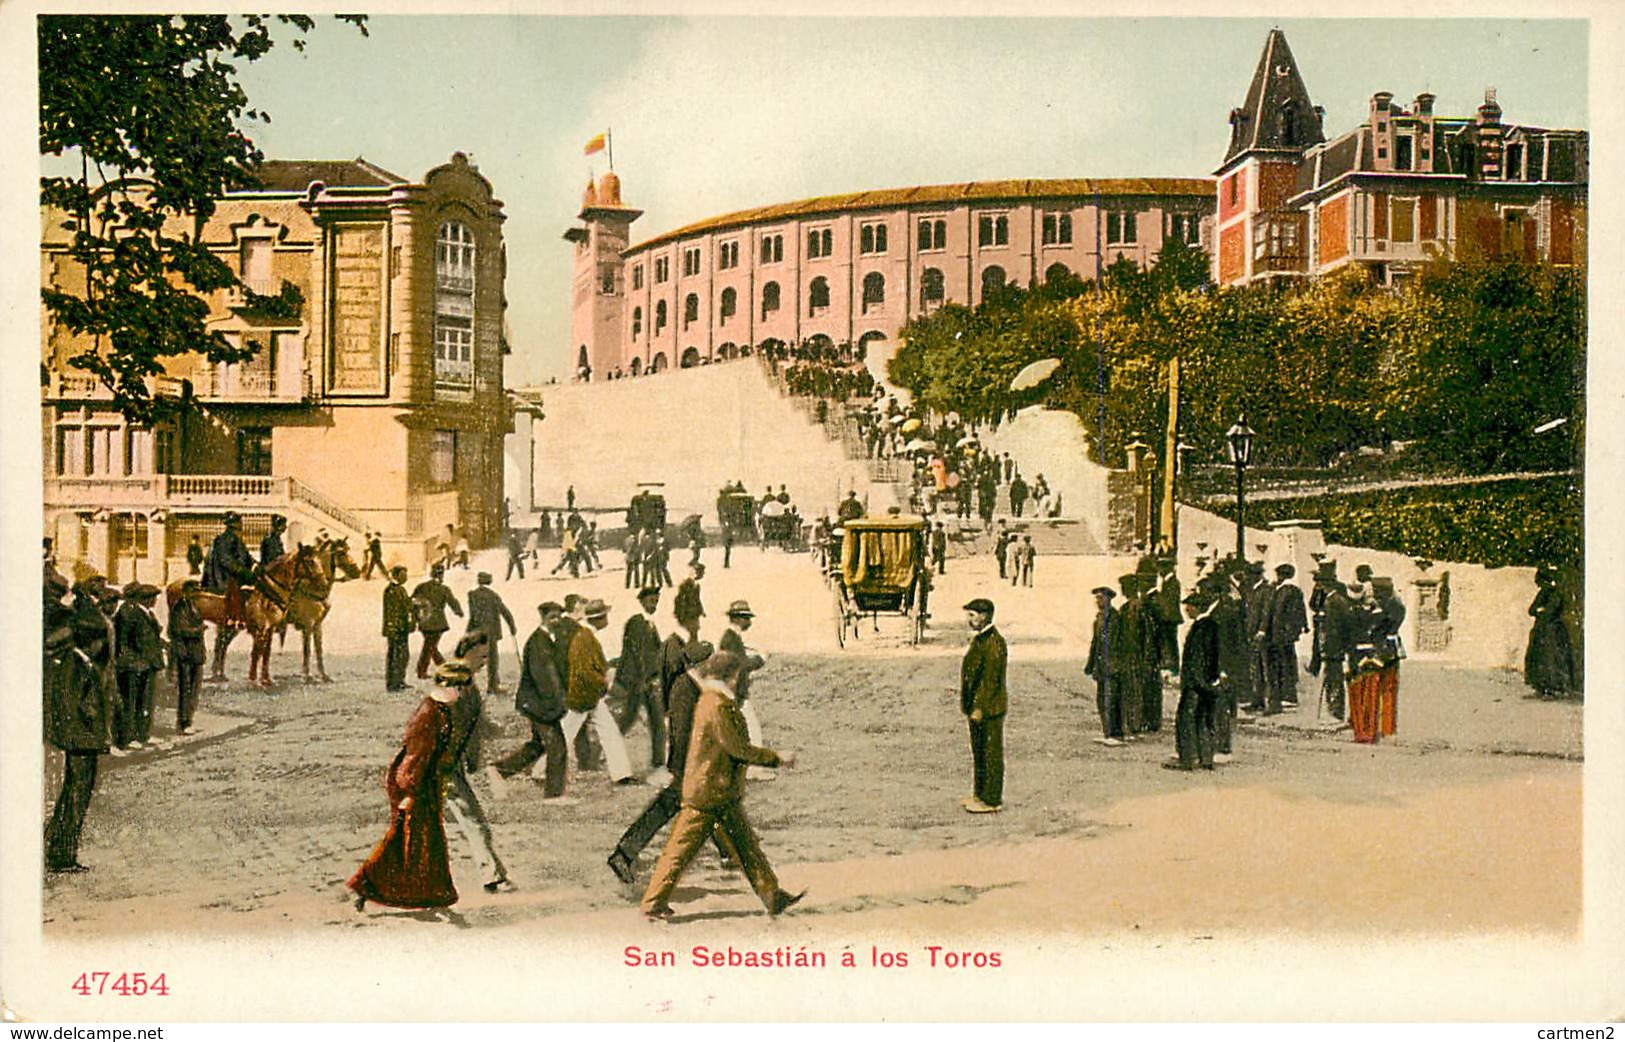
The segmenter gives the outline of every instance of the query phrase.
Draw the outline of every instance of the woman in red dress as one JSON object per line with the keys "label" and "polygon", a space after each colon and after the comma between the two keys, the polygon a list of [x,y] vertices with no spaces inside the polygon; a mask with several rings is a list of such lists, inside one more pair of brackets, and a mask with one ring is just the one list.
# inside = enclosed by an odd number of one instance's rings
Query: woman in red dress
{"label": "woman in red dress", "polygon": [[452,730],[450,706],[458,697],[459,688],[437,686],[426,696],[409,721],[402,746],[386,774],[385,785],[392,811],[392,822],[383,840],[348,882],[358,912],[369,901],[402,908],[435,908],[451,906],[459,899],[450,872],[448,847],[442,820],[443,761]]}

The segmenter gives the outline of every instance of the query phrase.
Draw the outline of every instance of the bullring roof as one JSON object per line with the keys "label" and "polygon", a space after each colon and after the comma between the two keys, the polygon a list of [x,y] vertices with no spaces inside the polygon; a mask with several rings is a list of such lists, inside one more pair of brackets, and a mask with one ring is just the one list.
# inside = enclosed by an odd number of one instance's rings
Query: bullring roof
{"label": "bullring roof", "polygon": [[1203,178],[1081,178],[1077,179],[1020,179],[972,182],[867,191],[819,197],[737,211],[685,225],[629,247],[626,253],[634,253],[702,232],[790,218],[801,218],[846,211],[982,201],[1008,201],[1038,198],[1086,198],[1092,196],[1172,196],[1214,197],[1214,181]]}

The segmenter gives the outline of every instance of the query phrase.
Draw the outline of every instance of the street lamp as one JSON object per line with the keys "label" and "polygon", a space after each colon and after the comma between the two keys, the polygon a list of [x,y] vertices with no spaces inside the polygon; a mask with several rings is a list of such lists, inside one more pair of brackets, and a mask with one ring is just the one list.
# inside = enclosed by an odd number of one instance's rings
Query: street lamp
{"label": "street lamp", "polygon": [[1244,483],[1243,474],[1250,461],[1253,441],[1256,434],[1247,424],[1244,413],[1226,433],[1226,447],[1228,458],[1235,468],[1236,476],[1236,553],[1238,562],[1245,561]]}

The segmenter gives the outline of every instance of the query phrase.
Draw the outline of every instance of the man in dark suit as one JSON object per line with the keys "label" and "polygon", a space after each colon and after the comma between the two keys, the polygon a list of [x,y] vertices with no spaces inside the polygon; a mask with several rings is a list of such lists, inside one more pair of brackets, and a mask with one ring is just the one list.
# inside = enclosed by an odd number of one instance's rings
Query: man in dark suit
{"label": "man in dark suit", "polygon": [[406,689],[405,674],[410,657],[409,637],[416,625],[413,602],[404,585],[408,574],[406,567],[397,565],[390,571],[390,581],[383,594],[382,623],[382,635],[386,640],[386,657],[385,668],[386,690],[392,692]]}
{"label": "man in dark suit", "polygon": [[262,568],[267,568],[285,554],[282,536],[287,527],[287,519],[281,515],[272,515],[269,533],[261,540],[259,558]]}
{"label": "man in dark suit", "polygon": [[754,614],[747,601],[737,600],[730,604],[727,614],[728,623],[718,643],[718,650],[729,652],[739,658],[741,664],[735,690],[735,701],[747,726],[749,737],[753,744],[762,744],[762,731],[760,721],[750,697],[753,674],[765,666],[767,657],[759,651],[746,645],[742,636],[753,626]]}
{"label": "man in dark suit", "polygon": [[624,625],[620,654],[615,663],[616,669],[614,685],[624,697],[623,707],[616,717],[616,723],[624,736],[638,718],[640,711],[646,714],[651,745],[650,768],[654,770],[662,767],[666,758],[666,712],[660,683],[661,639],[653,620],[661,594],[660,586],[647,586],[640,590],[638,598],[642,612],[630,614]]}
{"label": "man in dark suit", "polygon": [[1099,586],[1092,591],[1097,610],[1092,629],[1091,641],[1085,666],[1085,673],[1095,681],[1097,710],[1102,726],[1101,743],[1114,746],[1122,744],[1120,695],[1112,689],[1111,658],[1117,627],[1115,610],[1112,604],[1116,591],[1107,586]]}
{"label": "man in dark suit", "polygon": [[944,524],[939,520],[931,531],[930,542],[930,550],[932,562],[940,576],[945,574],[945,563],[947,552],[947,538]]}
{"label": "man in dark suit", "polygon": [[530,725],[532,737],[523,746],[487,767],[487,777],[499,798],[507,794],[506,780],[530,767],[545,756],[543,798],[554,803],[564,802],[567,771],[567,748],[561,724],[565,711],[563,679],[557,666],[564,653],[556,645],[554,629],[563,617],[563,605],[548,600],[539,606],[540,624],[527,640],[521,658],[521,673],[514,706]]}
{"label": "man in dark suit", "polygon": [[1273,587],[1265,578],[1261,562],[1247,562],[1244,566],[1243,590],[1244,622],[1250,649],[1249,670],[1249,685],[1251,689],[1251,700],[1246,708],[1254,713],[1267,714],[1269,693],[1267,658],[1267,632],[1273,596]]}
{"label": "man in dark suit", "polygon": [[1304,594],[1294,581],[1295,567],[1284,562],[1276,568],[1277,580],[1270,593],[1269,612],[1265,636],[1265,656],[1268,686],[1268,706],[1266,712],[1279,712],[1285,707],[1295,708],[1298,704],[1296,642],[1307,629],[1307,615]]}
{"label": "man in dark suit", "polygon": [[1241,584],[1245,581],[1244,576],[1232,571],[1221,577],[1222,585],[1213,612],[1217,635],[1221,697],[1216,712],[1215,756],[1225,763],[1233,752],[1234,724],[1240,705],[1251,702],[1250,675],[1251,648],[1245,625],[1245,603]]}
{"label": "man in dark suit", "polygon": [[223,594],[227,620],[241,626],[243,619],[241,584],[254,581],[255,561],[241,538],[241,517],[235,512],[228,512],[224,519],[224,529],[213,541],[204,564],[202,583],[205,590]]}
{"label": "man in dark suit", "polygon": [[73,586],[74,601],[71,608],[61,605],[61,584],[47,585],[44,618],[45,693],[44,720],[48,740],[65,754],[63,784],[44,832],[46,871],[53,873],[76,873],[88,870],[78,860],[80,833],[95,786],[99,756],[109,750],[114,631],[98,604],[106,580],[92,575]]}
{"label": "man in dark suit", "polygon": [[202,588],[196,579],[188,579],[183,584],[179,598],[169,612],[168,631],[170,642],[170,660],[174,667],[177,698],[177,733],[184,736],[195,733],[192,726],[197,700],[202,665],[205,659],[204,634],[204,620],[196,604],[196,597]]}
{"label": "man in dark suit", "polygon": [[1018,518],[1022,517],[1024,505],[1028,497],[1029,488],[1018,471],[1010,481],[1009,492],[1012,513]]}
{"label": "man in dark suit", "polygon": [[445,660],[437,645],[450,626],[445,612],[448,607],[459,617],[464,616],[461,604],[443,581],[444,565],[437,563],[431,569],[430,578],[419,584],[412,592],[412,599],[417,626],[422,635],[422,646],[417,665],[418,679],[429,679],[429,664],[442,664]]}
{"label": "man in dark suit", "polygon": [[122,748],[143,748],[150,740],[154,699],[154,678],[163,665],[162,631],[153,610],[158,589],[148,584],[134,583],[126,591],[126,598],[114,618],[117,645],[116,666],[121,711],[117,716],[118,727],[115,741]]}
{"label": "man in dark suit", "polygon": [[1192,622],[1185,639],[1181,672],[1181,694],[1176,717],[1176,756],[1163,764],[1164,768],[1189,771],[1198,766],[1210,770],[1214,767],[1216,719],[1221,680],[1218,628],[1213,616],[1215,601],[1205,593],[1194,591],[1184,599],[1184,607]]}
{"label": "man in dark suit", "polygon": [[499,651],[502,623],[506,622],[510,634],[516,641],[517,635],[513,616],[499,595],[490,587],[494,577],[489,573],[480,571],[477,576],[477,586],[468,595],[468,632],[484,632],[490,639],[490,650],[486,662],[488,677],[487,689],[494,694],[505,693],[500,682]]}
{"label": "man in dark suit", "polygon": [[961,709],[968,721],[973,762],[974,794],[961,802],[969,813],[994,813],[1002,808],[1004,760],[1003,730],[1008,701],[1006,678],[1008,655],[1006,641],[993,625],[994,604],[986,598],[976,598],[964,606],[973,637],[961,664]]}

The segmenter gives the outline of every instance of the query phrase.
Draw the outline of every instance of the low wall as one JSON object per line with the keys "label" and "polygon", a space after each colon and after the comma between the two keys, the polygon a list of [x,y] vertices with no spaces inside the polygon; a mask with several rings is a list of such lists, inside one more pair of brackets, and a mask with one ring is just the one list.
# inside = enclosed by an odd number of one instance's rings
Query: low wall
{"label": "low wall", "polygon": [[[1325,543],[1316,529],[1281,527],[1264,530],[1247,527],[1247,557],[1256,558],[1258,544],[1266,545],[1264,560],[1268,568],[1289,560],[1297,567],[1299,585],[1308,593],[1315,564],[1311,554],[1320,550],[1337,563],[1339,577],[1348,582],[1359,564],[1369,564],[1376,575],[1390,577],[1407,608],[1407,617],[1400,635],[1412,653],[1467,668],[1521,669],[1531,624],[1527,609],[1537,592],[1533,568],[1515,567],[1491,568],[1469,563],[1434,562],[1424,572],[1413,557],[1397,553]],[[1187,585],[1194,577],[1198,542],[1207,543],[1207,556],[1234,551],[1235,523],[1219,516],[1182,503],[1179,512],[1179,575]],[[1441,652],[1421,652],[1417,634],[1419,611],[1416,579],[1439,580],[1448,572],[1451,596],[1448,616],[1449,642]],[[1307,653],[1306,641],[1299,652]]]}
{"label": "low wall", "polygon": [[1088,457],[1087,440],[1082,422],[1073,413],[1034,406],[1019,411],[1013,420],[1006,421],[996,429],[985,427],[979,432],[984,446],[1000,454],[1009,453],[1030,486],[1041,473],[1050,487],[1062,497],[1062,516],[1080,519],[1099,546],[1108,546],[1107,470],[1093,463]]}

